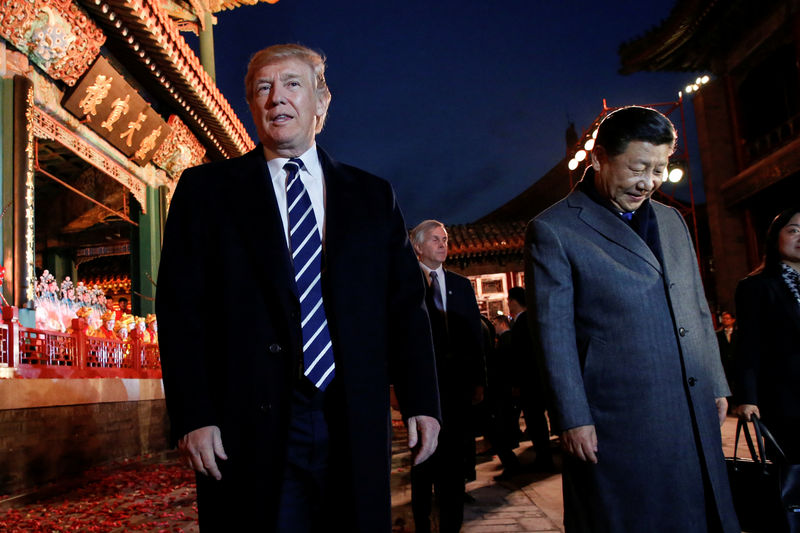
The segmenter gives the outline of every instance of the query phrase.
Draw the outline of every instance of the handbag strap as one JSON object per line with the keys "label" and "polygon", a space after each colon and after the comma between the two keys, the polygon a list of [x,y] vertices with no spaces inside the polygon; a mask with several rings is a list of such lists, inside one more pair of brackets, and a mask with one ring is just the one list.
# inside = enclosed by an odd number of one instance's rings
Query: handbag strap
{"label": "handbag strap", "polygon": [[[755,447],[746,421],[740,418],[737,423],[737,427],[735,441],[733,460],[736,462],[738,458],[738,446],[741,433],[744,432],[746,442],[753,462],[764,463],[763,453],[759,454],[756,453]],[[762,466],[766,466],[763,463]]]}
{"label": "handbag strap", "polygon": [[759,422],[759,418],[754,413],[751,418],[756,438],[756,442],[758,447],[758,453],[761,458],[760,462],[766,473],[766,468],[767,458],[765,452],[765,447],[764,440],[761,429],[761,425]]}
{"label": "handbag strap", "polygon": [[783,464],[787,464],[788,462],[785,454],[779,444],[763,422],[756,415],[752,415],[754,427],[757,435],[760,440],[760,446],[763,447],[765,440],[770,442],[776,451],[779,458]]}

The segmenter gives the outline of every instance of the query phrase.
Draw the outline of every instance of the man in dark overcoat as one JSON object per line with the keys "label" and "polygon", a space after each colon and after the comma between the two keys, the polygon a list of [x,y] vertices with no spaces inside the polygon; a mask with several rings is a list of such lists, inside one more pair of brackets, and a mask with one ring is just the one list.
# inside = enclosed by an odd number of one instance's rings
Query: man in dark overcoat
{"label": "man in dark overcoat", "polygon": [[525,467],[530,471],[552,471],[554,467],[550,442],[550,427],[546,416],[547,400],[545,385],[535,353],[534,342],[529,323],[525,291],[524,287],[511,287],[508,294],[508,304],[510,312],[515,316],[511,329],[512,353],[515,371],[512,376],[514,386],[519,392],[519,404],[526,423],[526,435],[531,440],[536,454],[534,462]]}
{"label": "man in dark overcoat", "polygon": [[468,279],[442,267],[447,255],[448,239],[445,227],[441,222],[426,219],[411,231],[412,243],[419,260],[419,266],[427,282],[426,298],[433,335],[442,412],[442,429],[437,450],[429,461],[413,467],[411,472],[412,504],[416,533],[430,533],[431,493],[433,487],[439,506],[439,532],[444,533],[459,533],[463,520],[465,470],[475,465],[475,449],[464,446],[468,438],[474,439],[470,417],[472,406],[482,400],[486,378],[483,354],[480,315],[472,285]]}
{"label": "man in dark overcoat", "polygon": [[247,155],[186,170],[174,193],[166,226],[158,282],[157,306],[164,385],[173,435],[182,454],[196,471],[201,531],[315,532],[332,530],[369,533],[390,531],[390,383],[394,386],[408,429],[414,463],[421,462],[435,450],[440,416],[431,333],[424,300],[425,286],[391,185],[357,168],[336,162],[314,143],[331,101],[320,54],[299,45],[275,45],[253,55],[245,81],[247,96],[261,143]]}
{"label": "man in dark overcoat", "polygon": [[652,108],[626,107],[609,114],[600,125],[591,155],[591,165],[574,191],[530,222],[526,238],[526,285],[531,319],[553,397],[552,414],[566,452],[563,474],[565,530],[569,532],[739,532],[722,454],[720,428],[726,414],[728,389],[687,223],[678,211],[650,199],[666,177],[676,137],[672,123]]}

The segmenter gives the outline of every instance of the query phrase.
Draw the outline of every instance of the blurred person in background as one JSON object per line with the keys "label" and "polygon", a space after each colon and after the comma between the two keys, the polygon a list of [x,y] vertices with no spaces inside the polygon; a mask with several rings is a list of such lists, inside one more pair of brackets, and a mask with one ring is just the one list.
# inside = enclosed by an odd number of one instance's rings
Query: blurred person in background
{"label": "blurred person in background", "polygon": [[779,213],[767,230],[764,258],[762,264],[738,284],[735,297],[739,329],[737,351],[737,382],[735,399],[739,405],[736,412],[742,418],[749,420],[753,414],[762,419],[786,454],[790,463],[800,463],[800,205]]}

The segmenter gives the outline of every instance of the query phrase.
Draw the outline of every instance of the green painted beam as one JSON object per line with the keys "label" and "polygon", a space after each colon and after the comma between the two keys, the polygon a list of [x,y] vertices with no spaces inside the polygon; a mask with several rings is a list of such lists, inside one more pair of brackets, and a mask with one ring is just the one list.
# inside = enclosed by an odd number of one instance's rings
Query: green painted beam
{"label": "green painted beam", "polygon": [[160,256],[162,225],[161,208],[161,190],[147,186],[147,213],[138,213],[138,232],[134,229],[131,241],[131,255],[132,309],[134,314],[140,316],[155,312],[155,286],[153,282],[156,280]]}

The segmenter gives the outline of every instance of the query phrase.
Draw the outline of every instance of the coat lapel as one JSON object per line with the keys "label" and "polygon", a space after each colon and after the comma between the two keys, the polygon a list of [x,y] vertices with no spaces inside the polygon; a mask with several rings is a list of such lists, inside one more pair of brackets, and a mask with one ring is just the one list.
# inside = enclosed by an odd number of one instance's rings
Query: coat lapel
{"label": "coat lapel", "polygon": [[324,239],[325,261],[328,266],[338,258],[342,243],[346,242],[347,236],[353,229],[352,208],[356,201],[354,193],[354,185],[352,177],[339,163],[331,159],[324,150],[318,147],[318,155],[323,171],[325,183],[325,232]]}
{"label": "coat lapel", "polygon": [[251,237],[245,239],[253,259],[254,272],[263,272],[261,287],[265,290],[265,297],[270,298],[276,293],[297,298],[295,285],[293,281],[294,274],[284,233],[283,226],[262,147],[260,143],[255,149],[243,157],[241,173],[243,185],[236,193],[243,205],[240,213],[242,225],[241,230]]}
{"label": "coat lapel", "polygon": [[652,266],[661,274],[662,266],[656,257],[644,241],[626,224],[607,209],[599,205],[582,192],[576,189],[568,198],[567,202],[569,206],[580,210],[578,216],[585,223],[608,239],[638,256]]}
{"label": "coat lapel", "polygon": [[445,276],[445,287],[447,295],[447,303],[448,309],[451,309],[451,304],[453,309],[457,308],[459,304],[458,300],[458,296],[454,296],[454,292],[453,289],[456,284],[455,278],[455,274],[446,269],[444,270]]}
{"label": "coat lapel", "polygon": [[[673,279],[679,278],[681,274],[685,274],[686,270],[690,265],[685,263],[686,251],[684,245],[685,241],[674,236],[688,234],[688,230],[681,216],[674,210],[656,202],[651,202],[657,225],[664,265],[664,269],[668,278]],[[698,258],[692,253],[692,257],[695,262]],[[689,241],[690,248],[694,251],[691,241]]]}

